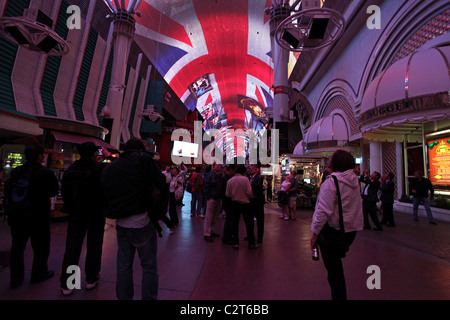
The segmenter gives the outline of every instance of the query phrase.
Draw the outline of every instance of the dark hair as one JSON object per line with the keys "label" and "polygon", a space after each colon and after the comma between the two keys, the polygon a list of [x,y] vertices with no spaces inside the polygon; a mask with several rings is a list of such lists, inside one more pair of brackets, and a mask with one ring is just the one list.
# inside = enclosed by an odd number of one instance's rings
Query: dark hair
{"label": "dark hair", "polygon": [[37,160],[39,156],[44,154],[44,149],[41,145],[37,144],[33,144],[33,145],[26,146],[25,150],[24,151],[25,157],[27,160],[32,162],[37,161]]}
{"label": "dark hair", "polygon": [[142,141],[140,139],[132,137],[125,145],[124,147],[124,151],[137,150],[144,152],[146,151],[146,148]]}
{"label": "dark hair", "polygon": [[174,169],[178,171],[179,172],[180,172],[180,168],[176,166],[174,166],[173,168],[172,166],[172,171]]}
{"label": "dark hair", "polygon": [[247,171],[246,167],[244,166],[246,165],[238,165],[237,168],[236,172],[239,174],[244,175]]}
{"label": "dark hair", "polygon": [[201,166],[197,166],[195,169],[195,172],[199,173],[200,171],[201,173],[202,167]]}
{"label": "dark hair", "polygon": [[80,155],[81,158],[92,158],[95,154],[97,152],[98,148],[93,142],[85,142],[78,145],[77,150]]}
{"label": "dark hair", "polygon": [[377,176],[379,180],[381,176],[381,174],[379,172],[375,171],[374,172]]}
{"label": "dark hair", "polygon": [[333,172],[343,172],[354,168],[356,164],[355,165],[355,160],[353,156],[347,151],[343,150],[338,150],[333,153],[333,154],[331,158],[331,168]]}
{"label": "dark hair", "polygon": [[229,164],[226,166],[227,170],[236,170],[236,165],[234,164]]}
{"label": "dark hair", "polygon": [[391,172],[389,172],[388,175],[389,179],[392,180],[394,179],[395,175]]}

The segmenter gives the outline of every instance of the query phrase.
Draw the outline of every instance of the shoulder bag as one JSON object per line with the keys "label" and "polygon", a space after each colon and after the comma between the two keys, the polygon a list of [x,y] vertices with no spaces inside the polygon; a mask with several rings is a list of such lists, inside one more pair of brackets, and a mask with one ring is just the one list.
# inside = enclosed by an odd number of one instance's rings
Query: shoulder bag
{"label": "shoulder bag", "polygon": [[331,175],[334,180],[336,186],[338,201],[339,213],[339,217],[340,231],[330,227],[327,222],[319,234],[318,241],[319,247],[325,247],[338,255],[342,258],[345,257],[349,249],[349,244],[345,238],[345,231],[343,219],[343,214],[341,198],[340,193],[339,186],[337,178],[333,175]]}

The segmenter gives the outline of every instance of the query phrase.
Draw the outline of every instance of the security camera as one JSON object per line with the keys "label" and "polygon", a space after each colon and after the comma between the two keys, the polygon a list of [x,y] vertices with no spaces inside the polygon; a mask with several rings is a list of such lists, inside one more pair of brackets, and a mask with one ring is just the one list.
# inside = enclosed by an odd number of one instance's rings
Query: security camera
{"label": "security camera", "polygon": [[300,83],[295,81],[292,81],[291,86],[294,91],[298,93],[300,93]]}

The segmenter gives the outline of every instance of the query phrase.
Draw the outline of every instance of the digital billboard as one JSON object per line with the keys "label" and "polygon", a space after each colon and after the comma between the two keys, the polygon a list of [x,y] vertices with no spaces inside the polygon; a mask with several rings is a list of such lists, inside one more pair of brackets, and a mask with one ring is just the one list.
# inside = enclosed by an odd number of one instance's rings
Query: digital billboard
{"label": "digital billboard", "polygon": [[428,159],[430,170],[430,174],[429,178],[432,184],[436,186],[450,186],[450,137],[436,140],[431,140],[427,142],[428,148]]}

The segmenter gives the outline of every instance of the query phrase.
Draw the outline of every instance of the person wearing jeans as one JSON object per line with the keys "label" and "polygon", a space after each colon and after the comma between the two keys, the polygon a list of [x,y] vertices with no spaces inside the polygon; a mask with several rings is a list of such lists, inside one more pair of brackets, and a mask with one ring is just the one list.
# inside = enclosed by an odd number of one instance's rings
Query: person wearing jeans
{"label": "person wearing jeans", "polygon": [[165,188],[166,179],[153,159],[145,152],[146,148],[141,140],[135,138],[129,140],[125,145],[124,151],[119,158],[107,166],[102,173],[102,184],[105,190],[106,208],[106,217],[116,219],[117,241],[118,246],[117,257],[117,272],[116,295],[119,300],[131,300],[134,295],[133,272],[133,264],[136,251],[139,257],[142,270],[142,281],[141,286],[142,300],[157,299],[158,287],[157,258],[157,245],[156,228],[150,217],[151,212],[154,208],[150,207],[149,196],[149,188],[150,182],[161,191]]}
{"label": "person wearing jeans", "polygon": [[215,225],[216,219],[219,215],[222,208],[222,168],[220,164],[215,164],[213,172],[205,178],[204,183],[204,195],[207,202],[205,218],[204,225],[204,239],[209,242],[213,242],[213,238],[220,235],[212,230]]}
{"label": "person wearing jeans", "polygon": [[142,300],[156,300],[158,291],[158,280],[159,278],[157,268],[157,247],[156,232],[154,226],[149,222],[146,226],[139,228],[130,228],[122,227],[118,224],[116,225],[118,250],[117,261],[117,279],[116,292],[118,300],[131,300],[134,294],[133,271],[133,263],[136,250],[139,257],[142,269],[142,279],[141,296]]}
{"label": "person wearing jeans", "polygon": [[411,183],[410,188],[413,195],[413,217],[415,221],[418,221],[418,208],[421,203],[424,206],[426,211],[428,220],[430,224],[435,224],[432,212],[430,206],[429,195],[429,191],[432,200],[434,197],[434,189],[429,179],[424,178],[422,171],[415,171],[415,177]]}
{"label": "person wearing jeans", "polygon": [[198,166],[198,168],[197,166],[195,172],[190,178],[190,182],[192,186],[191,196],[192,194],[191,203],[191,217],[195,217],[196,216],[200,217],[204,217],[204,213],[203,215],[201,211],[202,210],[203,198],[203,178],[201,172],[202,167]]}

